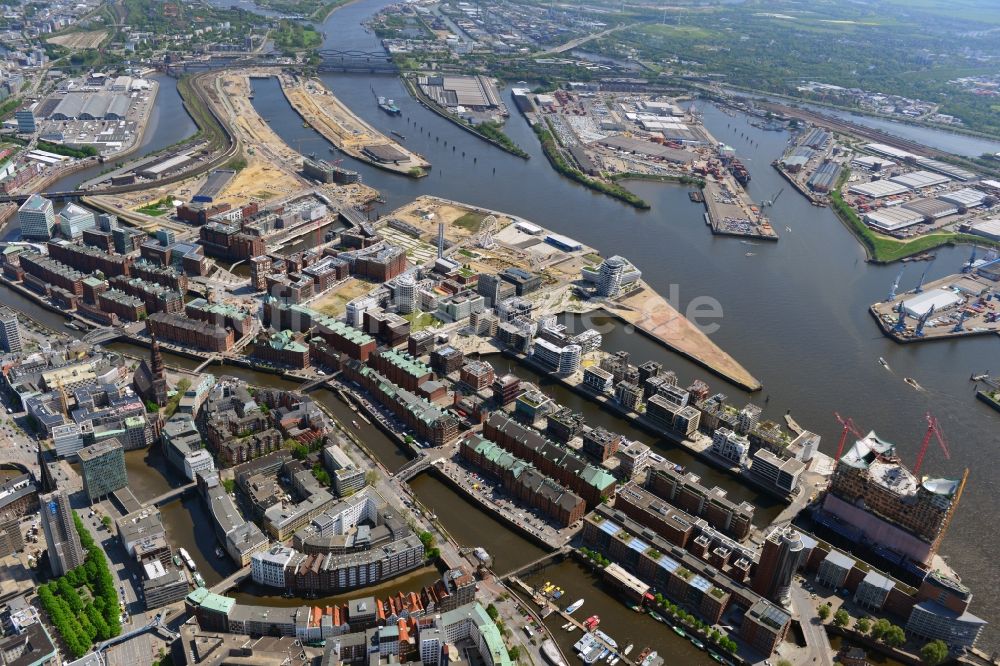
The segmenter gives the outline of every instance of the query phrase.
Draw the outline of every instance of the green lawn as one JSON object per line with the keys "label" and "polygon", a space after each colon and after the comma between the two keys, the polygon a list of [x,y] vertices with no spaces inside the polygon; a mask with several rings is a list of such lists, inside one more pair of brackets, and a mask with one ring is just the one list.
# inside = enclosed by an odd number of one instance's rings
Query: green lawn
{"label": "green lawn", "polygon": [[415,311],[409,314],[403,315],[404,318],[411,323],[411,332],[415,332],[430,327],[436,327],[438,321],[432,314],[418,311]]}
{"label": "green lawn", "polygon": [[472,212],[468,212],[453,222],[455,225],[472,233],[477,233],[482,222],[486,216],[480,213]]}

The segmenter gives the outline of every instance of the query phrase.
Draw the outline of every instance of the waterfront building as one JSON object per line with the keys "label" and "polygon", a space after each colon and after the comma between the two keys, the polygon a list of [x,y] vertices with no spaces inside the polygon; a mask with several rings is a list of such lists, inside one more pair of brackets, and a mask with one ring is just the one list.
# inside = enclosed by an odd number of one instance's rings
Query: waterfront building
{"label": "waterfront building", "polygon": [[581,361],[582,349],[579,345],[571,344],[560,346],[541,338],[535,338],[532,349],[532,357],[544,366],[559,375],[571,375],[579,369]]}
{"label": "waterfront building", "polygon": [[68,203],[59,214],[59,224],[61,233],[67,238],[74,240],[82,236],[84,230],[96,228],[96,221],[94,213],[73,203]]}
{"label": "waterfront building", "polygon": [[46,539],[49,560],[53,576],[60,576],[84,563],[85,555],[74,521],[69,498],[65,490],[57,490],[39,497],[41,522]]}
{"label": "waterfront building", "polygon": [[639,386],[631,382],[625,381],[621,381],[615,387],[615,400],[625,409],[629,411],[636,411],[641,403],[642,397],[642,391]]}
{"label": "waterfront building", "polygon": [[920,601],[914,605],[905,628],[912,635],[924,640],[943,640],[952,650],[959,651],[972,649],[987,622],[967,611],[973,595],[967,586],[934,570],[924,578],[917,595]]}
{"label": "waterfront building", "polygon": [[510,453],[495,443],[476,434],[471,434],[462,440],[459,452],[461,457],[490,476],[499,479],[503,488],[513,497],[537,509],[563,527],[567,527],[583,517],[587,505],[581,497],[538,471],[534,466]]}
{"label": "waterfront building", "polygon": [[617,480],[605,469],[590,464],[570,449],[558,445],[548,440],[538,432],[517,422],[501,412],[493,412],[484,425],[483,436],[499,445],[516,456],[533,464],[543,473],[581,496],[587,503],[588,508],[598,505],[605,499],[613,495]]}
{"label": "waterfront building", "polygon": [[926,477],[918,479],[903,465],[896,453],[895,446],[871,432],[851,447],[838,462],[822,507],[825,514],[852,526],[865,538],[896,551],[917,562],[929,563],[939,547],[965,481]]}
{"label": "waterfront building", "polygon": [[744,437],[726,428],[720,428],[713,434],[711,452],[742,467],[746,464],[747,457],[750,447],[748,440]]}
{"label": "waterfront building", "polygon": [[643,473],[649,460],[650,452],[650,448],[646,445],[637,441],[632,441],[618,450],[617,455],[620,462],[618,469],[620,479],[624,481],[628,481],[633,479]]}
{"label": "waterfront building", "polygon": [[285,571],[292,559],[298,554],[295,550],[280,545],[276,545],[265,552],[255,554],[251,559],[251,575],[254,582],[272,587],[282,588],[285,584]]}
{"label": "waterfront building", "polygon": [[746,405],[738,414],[736,433],[746,436],[759,424],[762,411],[760,407],[751,403]]}
{"label": "waterfront building", "polygon": [[5,352],[12,353],[16,353],[21,352],[23,348],[17,315],[13,313],[9,315],[0,317],[0,344]]}
{"label": "waterfront building", "polygon": [[836,590],[842,587],[846,582],[848,576],[856,564],[855,560],[840,552],[835,550],[830,550],[820,564],[816,574],[816,580],[821,584],[832,589]]}
{"label": "waterfront building", "polygon": [[583,384],[588,387],[599,393],[605,394],[610,393],[614,390],[613,375],[595,365],[585,368],[583,376]]}
{"label": "waterfront building", "polygon": [[561,444],[565,444],[582,433],[585,427],[584,416],[580,413],[574,413],[569,407],[564,407],[546,415],[546,435]]}
{"label": "waterfront building", "polygon": [[513,374],[509,373],[495,379],[492,386],[492,391],[493,399],[502,407],[506,406],[515,401],[521,392],[521,387],[520,378]]}
{"label": "waterfront building", "polygon": [[770,488],[780,493],[791,494],[797,492],[800,475],[806,470],[806,464],[795,458],[783,458],[766,449],[760,448],[753,455],[749,471],[758,479],[763,482]]}
{"label": "waterfront building", "polygon": [[491,364],[486,361],[477,360],[468,362],[461,368],[460,377],[460,381],[476,393],[484,391],[492,384],[495,378],[495,373]]}
{"label": "waterfront building", "polygon": [[18,221],[21,231],[21,239],[26,240],[47,240],[52,238],[56,225],[56,221],[53,203],[38,194],[33,194],[18,208]]}
{"label": "waterfront building", "polygon": [[354,359],[366,362],[375,351],[377,346],[375,339],[366,333],[341,321],[327,317],[321,316],[317,319],[314,333],[328,343],[333,349]]}
{"label": "waterfront building", "polygon": [[143,597],[147,611],[184,599],[190,590],[188,580],[184,572],[164,564],[160,561],[153,559],[144,564]]}
{"label": "waterfront building", "polygon": [[736,504],[728,499],[725,491],[718,487],[709,488],[703,485],[699,476],[689,472],[685,473],[683,467],[667,461],[650,469],[646,487],[660,497],[683,509],[692,515],[704,519],[712,526],[737,539],[742,540],[748,537],[751,531],[755,506],[746,502]]}
{"label": "waterfront building", "polygon": [[430,362],[431,368],[441,376],[446,376],[461,369],[464,362],[464,353],[460,350],[450,345],[446,345],[430,352]]}
{"label": "waterfront building", "polygon": [[112,438],[94,444],[82,449],[78,453],[81,465],[81,474],[83,478],[84,492],[92,504],[99,499],[105,498],[115,491],[128,486],[123,445],[116,439]]}
{"label": "waterfront building", "polygon": [[[374,353],[369,359],[369,365],[376,371],[380,373],[393,383],[409,391],[416,391],[418,386],[434,378],[434,373],[430,367],[404,352],[393,349],[388,349]],[[449,365],[445,358],[455,356],[448,349],[458,354],[457,363],[459,368],[461,363],[461,352],[452,348],[443,348],[432,353],[432,363],[434,359],[434,354],[438,354],[437,367],[447,373]]]}
{"label": "waterfront building", "polygon": [[158,338],[183,346],[188,346],[215,352],[229,351],[234,345],[235,339],[233,330],[187,317],[179,314],[161,312],[150,315],[147,319],[147,327],[150,333]]}
{"label": "waterfront building", "polygon": [[608,431],[602,427],[596,428],[584,428],[582,435],[582,451],[593,459],[603,462],[616,453],[621,445],[623,440],[623,436]]}

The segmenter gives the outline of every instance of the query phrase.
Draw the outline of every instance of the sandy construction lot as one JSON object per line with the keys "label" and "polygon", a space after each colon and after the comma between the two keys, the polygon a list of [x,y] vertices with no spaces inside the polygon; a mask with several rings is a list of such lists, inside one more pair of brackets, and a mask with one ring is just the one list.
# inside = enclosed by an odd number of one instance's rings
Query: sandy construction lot
{"label": "sandy construction lot", "polygon": [[46,42],[72,49],[93,49],[98,48],[108,35],[108,31],[104,30],[98,30],[94,31],[89,31],[75,32],[52,37],[46,40]]}

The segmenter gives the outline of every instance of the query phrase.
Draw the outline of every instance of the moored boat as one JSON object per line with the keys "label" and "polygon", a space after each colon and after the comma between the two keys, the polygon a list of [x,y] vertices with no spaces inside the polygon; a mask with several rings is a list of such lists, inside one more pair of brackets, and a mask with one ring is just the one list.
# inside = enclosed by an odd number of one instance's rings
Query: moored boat
{"label": "moored boat", "polygon": [[571,604],[567,606],[564,612],[567,614],[572,614],[581,607],[584,603],[584,599],[581,598]]}

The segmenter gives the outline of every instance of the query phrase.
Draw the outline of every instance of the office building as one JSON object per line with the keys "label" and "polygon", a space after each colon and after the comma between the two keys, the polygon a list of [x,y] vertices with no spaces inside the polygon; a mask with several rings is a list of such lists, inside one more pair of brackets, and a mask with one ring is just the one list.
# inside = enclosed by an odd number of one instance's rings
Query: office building
{"label": "office building", "polygon": [[537,361],[557,374],[568,375],[575,373],[580,368],[582,349],[579,345],[571,344],[564,346],[560,346],[541,338],[536,338],[534,342],[532,356]]}
{"label": "office building", "polygon": [[59,224],[61,233],[68,239],[76,239],[82,236],[85,230],[96,228],[96,219],[94,213],[73,203],[69,203],[59,214]]}
{"label": "office building", "polygon": [[738,465],[743,466],[746,462],[750,446],[748,440],[744,437],[723,427],[716,430],[712,439],[711,451],[722,458]]}
{"label": "office building", "polygon": [[26,240],[47,240],[52,238],[56,225],[55,213],[52,202],[34,193],[20,207],[18,211],[18,220],[21,231],[21,239]]}
{"label": "office building", "polygon": [[85,555],[73,518],[69,497],[63,489],[39,497],[40,507],[40,516],[47,543],[50,566],[54,576],[60,576],[84,563]]}
{"label": "office building", "polygon": [[795,458],[785,459],[766,449],[760,448],[753,454],[750,470],[754,477],[767,485],[771,489],[781,493],[792,494],[798,489],[799,478],[806,468],[806,464]]}
{"label": "office building", "polygon": [[856,566],[856,561],[852,558],[836,550],[831,550],[820,563],[816,575],[816,579],[820,584],[832,589],[836,590],[844,585],[850,572]]}
{"label": "office building", "polygon": [[756,571],[752,580],[752,589],[759,594],[781,604],[788,605],[791,582],[795,573],[805,562],[808,552],[802,534],[789,526],[772,530],[765,539]]}
{"label": "office building", "polygon": [[109,495],[116,490],[126,487],[128,483],[123,446],[117,439],[112,438],[94,444],[80,450],[79,455],[84,486],[84,492],[92,503]]}
{"label": "office building", "polygon": [[33,134],[37,131],[36,120],[33,111],[30,109],[23,109],[15,112],[15,117],[17,124],[17,134]]}
{"label": "office building", "polygon": [[619,295],[622,284],[622,278],[628,263],[624,258],[616,255],[603,261],[599,268],[599,272],[597,284],[597,294],[602,297],[609,298],[613,298]]}
{"label": "office building", "polygon": [[20,334],[17,316],[13,313],[8,316],[0,317],[0,344],[5,352],[12,353],[17,353],[22,351],[23,347]]}

